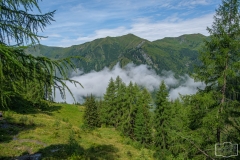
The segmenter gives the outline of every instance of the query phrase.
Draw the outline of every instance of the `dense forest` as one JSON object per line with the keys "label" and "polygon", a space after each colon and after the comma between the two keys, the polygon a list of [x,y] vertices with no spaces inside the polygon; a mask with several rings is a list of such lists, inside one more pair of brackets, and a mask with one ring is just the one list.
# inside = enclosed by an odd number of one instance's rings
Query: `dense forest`
{"label": "dense forest", "polygon": [[[86,108],[84,115],[84,123],[86,128],[93,129],[100,127],[113,127],[120,131],[123,136],[130,138],[137,148],[145,147],[155,150],[154,158],[159,159],[203,159],[208,158],[213,159],[215,156],[215,145],[217,142],[217,136],[216,136],[218,120],[216,120],[217,105],[219,105],[213,98],[215,97],[214,93],[201,91],[195,95],[189,96],[184,96],[174,101],[169,101],[168,96],[168,90],[163,80],[161,83],[154,99],[152,98],[150,93],[146,89],[131,82],[127,85],[123,83],[120,77],[117,77],[116,80],[110,79],[110,82],[102,100],[96,100],[92,95],[87,98],[84,104]],[[226,122],[222,122],[227,125],[224,130],[223,137],[219,143],[228,142],[232,142],[234,147],[229,150],[224,150],[224,147],[219,146],[218,154],[226,154],[226,156],[236,155],[237,149],[234,145],[238,143],[238,130],[237,125],[229,126]],[[234,122],[238,123],[239,117],[228,117],[231,121],[227,122],[233,124]],[[229,112],[232,113],[231,109],[229,107]]]}

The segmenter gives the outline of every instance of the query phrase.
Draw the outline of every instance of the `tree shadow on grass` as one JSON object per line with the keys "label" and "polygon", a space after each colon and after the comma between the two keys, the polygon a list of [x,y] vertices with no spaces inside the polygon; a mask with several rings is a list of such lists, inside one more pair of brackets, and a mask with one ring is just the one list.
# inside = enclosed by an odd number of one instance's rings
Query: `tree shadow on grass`
{"label": "tree shadow on grass", "polygon": [[[26,159],[26,158],[30,159],[36,155],[41,155],[40,159],[57,159],[55,160],[62,159],[76,159],[97,160],[106,159],[111,160],[118,159],[119,157],[118,153],[118,149],[112,145],[102,145],[94,144],[88,148],[86,149],[82,147],[76,139],[75,139],[73,134],[70,134],[67,144],[53,144],[49,146],[40,144],[44,147],[33,154],[29,155],[26,151],[21,154],[19,154],[23,156],[15,157],[1,157],[0,155],[0,159]],[[4,142],[9,141],[14,139],[14,136],[12,135],[8,137],[6,137],[8,133],[6,131]],[[17,139],[15,140],[21,141],[21,139]],[[32,142],[34,140],[26,140]],[[35,141],[33,142],[35,143],[39,143]],[[25,139],[22,141],[26,141]]]}
{"label": "tree shadow on grass", "polygon": [[10,110],[20,114],[31,114],[44,113],[50,115],[51,115],[51,112],[57,111],[61,109],[63,107],[60,105],[56,105],[51,102],[45,101],[46,100],[41,100],[37,102],[33,102],[28,100],[21,97],[15,97],[9,104],[8,108],[5,109],[5,111],[8,110]]}
{"label": "tree shadow on grass", "polygon": [[[16,142],[21,143],[21,141],[31,141],[31,140],[23,140],[18,138],[18,134],[22,131],[31,130],[37,127],[36,126],[35,124],[26,124],[22,122],[17,123],[12,121],[11,118],[8,117],[7,119],[0,120],[0,144],[3,143],[8,143],[12,141],[18,141]],[[0,155],[0,160],[5,160],[14,159],[14,157],[4,157]],[[1,154],[1,150],[0,152]]]}
{"label": "tree shadow on grass", "polygon": [[44,113],[50,116],[53,115],[52,112],[61,110],[62,106],[58,105],[49,105],[49,106],[42,108],[41,108],[40,112],[43,113]]}
{"label": "tree shadow on grass", "polygon": [[81,146],[74,140],[67,144],[51,145],[43,149],[41,149],[36,153],[40,153],[42,154],[42,158],[47,159],[66,159],[70,158],[75,159],[99,160],[104,159],[113,160],[118,158],[119,157],[117,153],[118,151],[119,150],[112,145],[94,145],[87,149],[85,149]]}
{"label": "tree shadow on grass", "polygon": [[7,119],[0,120],[0,143],[7,143],[13,140],[17,140],[18,139],[17,135],[22,131],[24,131],[34,129],[36,128],[36,125],[33,123],[26,124],[25,122],[18,122],[20,123],[14,122],[11,120],[12,119],[8,117]]}
{"label": "tree shadow on grass", "polygon": [[[9,142],[12,140],[16,139],[17,135],[22,131],[30,130],[36,128],[38,124],[34,123],[34,119],[26,115],[29,114],[33,114],[42,113],[51,114],[51,112],[55,111],[60,110],[62,106],[52,105],[42,105],[41,108],[34,106],[31,105],[33,104],[23,99],[22,99],[18,101],[17,101],[19,106],[15,105],[14,105],[13,101],[8,109],[3,110],[3,117],[1,117],[0,122],[0,143],[5,142]],[[12,116],[14,112],[20,114],[18,118],[19,119],[17,119]],[[19,105],[20,101],[23,105]]]}
{"label": "tree shadow on grass", "polygon": [[98,146],[93,146],[86,150],[85,151],[85,155],[87,159],[90,158],[91,160],[95,160],[104,159],[113,160],[119,158],[118,153],[117,155],[118,149],[112,145],[96,145]]}

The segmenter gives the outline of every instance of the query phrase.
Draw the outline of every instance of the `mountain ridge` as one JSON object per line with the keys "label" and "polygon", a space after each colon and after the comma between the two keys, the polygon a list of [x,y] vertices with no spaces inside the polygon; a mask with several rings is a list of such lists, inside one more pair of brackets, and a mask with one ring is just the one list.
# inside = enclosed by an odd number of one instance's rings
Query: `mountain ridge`
{"label": "mountain ridge", "polygon": [[192,72],[193,68],[193,65],[198,63],[197,61],[198,51],[203,43],[203,40],[207,37],[201,34],[192,34],[182,35],[178,37],[166,37],[162,39],[154,41],[149,41],[145,39],[139,37],[133,34],[129,34],[118,37],[109,37],[96,39],[90,42],[85,43],[64,48],[62,47],[54,47],[39,45],[27,49],[26,52],[28,54],[32,54],[36,56],[45,56],[49,58],[56,59],[65,58],[71,56],[80,56],[85,58],[89,60],[88,62],[83,61],[79,62],[80,61],[73,60],[77,67],[84,70],[85,74],[93,70],[99,71],[106,67],[112,68],[114,66],[119,62],[121,67],[123,67],[132,61],[135,65],[146,64],[152,67],[156,72],[160,74],[164,70],[170,70],[178,74],[183,74]]}

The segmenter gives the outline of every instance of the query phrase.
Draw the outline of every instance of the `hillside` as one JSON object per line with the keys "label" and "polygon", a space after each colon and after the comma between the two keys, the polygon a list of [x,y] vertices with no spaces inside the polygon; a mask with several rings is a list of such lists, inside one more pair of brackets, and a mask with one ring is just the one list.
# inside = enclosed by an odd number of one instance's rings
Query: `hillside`
{"label": "hillside", "polygon": [[64,104],[54,104],[53,106],[41,110],[34,108],[30,108],[22,107],[15,110],[5,111],[3,120],[0,120],[0,134],[1,132],[0,141],[0,159],[11,159],[25,155],[25,160],[30,155],[41,155],[41,159],[97,159],[106,159],[110,160],[117,159],[130,159],[134,157],[134,159],[141,158],[152,159],[153,151],[144,148],[140,149],[131,145],[132,141],[127,138],[122,137],[118,131],[113,128],[108,128],[104,127],[96,129],[92,131],[86,131],[82,126],[83,113],[86,107]]}
{"label": "hillside", "polygon": [[26,53],[35,55],[40,57],[40,55],[55,59],[64,58],[70,56],[81,56],[89,60],[88,62],[82,61],[77,61],[73,62],[78,66],[76,67],[83,69],[86,73],[92,70],[96,70],[97,71],[101,70],[106,66],[111,68],[118,62],[120,62],[120,66],[123,67],[130,62],[132,62],[137,65],[142,64],[147,64],[156,70],[157,73],[161,73],[162,70],[171,70],[178,74],[182,74],[190,72],[193,70],[193,66],[197,61],[198,50],[202,44],[204,38],[207,38],[200,34],[183,35],[179,37],[173,38],[166,38],[152,42],[138,37],[132,34],[128,34],[120,37],[108,37],[99,39],[79,45],[75,45],[70,47],[65,48],[57,47],[51,47],[47,46],[39,45],[34,48],[30,48],[26,50]]}

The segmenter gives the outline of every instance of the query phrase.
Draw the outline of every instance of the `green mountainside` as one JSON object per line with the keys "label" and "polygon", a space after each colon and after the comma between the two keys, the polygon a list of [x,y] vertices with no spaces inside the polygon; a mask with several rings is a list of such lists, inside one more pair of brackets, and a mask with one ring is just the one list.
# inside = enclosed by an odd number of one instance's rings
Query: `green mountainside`
{"label": "green mountainside", "polygon": [[147,64],[156,70],[157,73],[159,73],[163,70],[170,70],[178,74],[188,73],[192,71],[194,63],[197,63],[198,50],[202,43],[205,36],[198,34],[183,35],[179,37],[173,38],[166,38],[152,42],[138,37],[132,34],[128,34],[120,37],[109,37],[97,39],[86,43],[65,48],[57,47],[52,47],[40,45],[27,49],[25,53],[32,54],[38,56],[44,56],[55,59],[64,58],[70,56],[81,56],[89,60],[88,62],[81,61],[77,61],[73,62],[78,66],[76,67],[83,69],[85,73],[95,70],[97,71],[102,70],[105,66],[111,68],[119,62],[121,67],[123,67],[127,64],[131,62],[137,65],[143,64]]}

